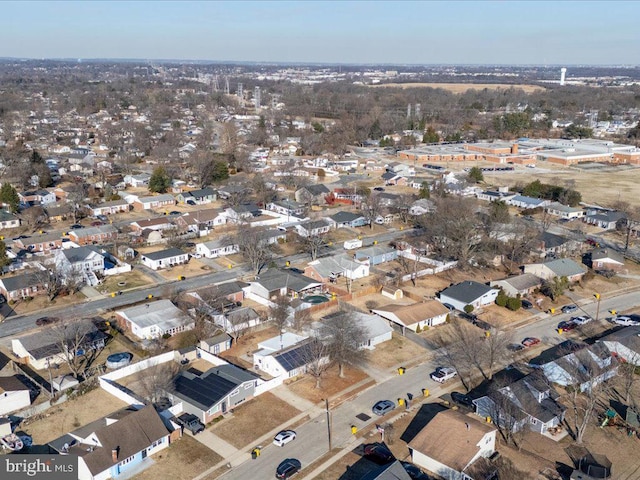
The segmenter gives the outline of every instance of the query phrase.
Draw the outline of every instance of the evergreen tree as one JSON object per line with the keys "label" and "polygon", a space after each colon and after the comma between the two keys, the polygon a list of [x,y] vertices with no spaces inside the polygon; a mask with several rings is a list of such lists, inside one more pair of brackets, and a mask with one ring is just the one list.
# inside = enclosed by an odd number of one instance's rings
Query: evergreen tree
{"label": "evergreen tree", "polygon": [[164,193],[168,190],[171,185],[171,179],[165,168],[162,166],[158,166],[153,172],[149,181],[149,191],[156,193]]}
{"label": "evergreen tree", "polygon": [[6,245],[4,241],[0,241],[0,269],[10,264],[11,263],[11,259],[9,258],[7,254]]}
{"label": "evergreen tree", "polygon": [[4,183],[0,188],[0,202],[6,204],[10,212],[15,213],[18,211],[19,203],[19,197],[17,192],[13,186],[8,183]]}
{"label": "evergreen tree", "polygon": [[225,162],[220,160],[216,160],[213,164],[211,176],[212,182],[216,182],[228,179],[229,177],[229,173],[228,164]]}
{"label": "evergreen tree", "polygon": [[473,167],[472,167],[468,173],[468,176],[469,180],[474,182],[475,183],[479,183],[483,181],[484,181],[483,174],[480,168],[475,166]]}
{"label": "evergreen tree", "polygon": [[432,126],[429,126],[423,136],[423,143],[437,143],[440,141],[440,137]]}

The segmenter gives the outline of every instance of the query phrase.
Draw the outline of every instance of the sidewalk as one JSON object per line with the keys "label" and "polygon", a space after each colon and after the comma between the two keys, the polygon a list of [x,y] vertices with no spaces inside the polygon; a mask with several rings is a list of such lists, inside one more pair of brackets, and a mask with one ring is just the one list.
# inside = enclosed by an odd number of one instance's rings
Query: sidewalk
{"label": "sidewalk", "polygon": [[269,391],[274,395],[298,410],[309,412],[313,411],[313,416],[322,413],[323,409],[319,407],[312,402],[295,394],[285,385],[281,385]]}
{"label": "sidewalk", "polygon": [[238,451],[235,447],[224,440],[207,429],[194,436],[186,430],[187,434],[191,436],[196,440],[215,452],[223,458],[228,458],[236,454]]}

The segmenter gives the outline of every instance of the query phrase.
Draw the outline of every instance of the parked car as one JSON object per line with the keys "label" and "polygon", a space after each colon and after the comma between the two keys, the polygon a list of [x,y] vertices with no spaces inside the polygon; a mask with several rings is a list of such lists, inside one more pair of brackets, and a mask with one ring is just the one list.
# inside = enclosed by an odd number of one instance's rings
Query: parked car
{"label": "parked car", "polygon": [[435,371],[430,374],[431,379],[439,383],[443,383],[448,380],[451,379],[457,375],[456,370],[450,367],[438,367]]}
{"label": "parked car", "polygon": [[41,317],[36,320],[36,325],[41,326],[52,324],[57,322],[61,319],[59,317],[55,317],[43,316],[45,317]]}
{"label": "parked car", "polygon": [[507,349],[512,352],[518,352],[524,349],[525,348],[524,345],[520,344],[515,344],[515,343],[507,346]]}
{"label": "parked car", "polygon": [[105,223],[107,223],[109,220],[107,216],[101,214],[96,216],[96,219],[101,221]]}
{"label": "parked car", "polygon": [[569,320],[577,325],[584,325],[592,321],[593,319],[588,316],[585,315],[573,317]]}
{"label": "parked car", "polygon": [[409,462],[401,461],[401,464],[406,472],[412,480],[430,480],[430,477],[419,469],[417,466]]}
{"label": "parked car", "polygon": [[572,313],[576,312],[578,308],[577,305],[566,305],[561,308],[562,313]]}
{"label": "parked car", "polygon": [[103,224],[103,222],[101,221],[95,221],[91,223],[91,226],[102,226]]}
{"label": "parked car", "polygon": [[640,321],[634,319],[629,316],[620,315],[616,315],[616,316],[609,318],[608,320],[612,323],[625,326],[635,326],[640,325]]}
{"label": "parked car", "polygon": [[296,432],[292,430],[283,430],[274,437],[273,444],[277,446],[281,447],[288,443],[292,441],[296,438]]}
{"label": "parked car", "polygon": [[74,224],[70,226],[70,229],[74,230],[77,229],[82,229],[85,227],[82,225],[78,224]]}
{"label": "parked car", "polygon": [[297,459],[293,458],[289,458],[282,461],[278,466],[276,472],[276,478],[281,479],[288,479],[298,473],[301,469],[301,462]]}
{"label": "parked car", "polygon": [[372,411],[375,415],[382,416],[394,410],[396,406],[394,402],[390,400],[383,400],[376,402],[373,407]]}
{"label": "parked car", "polygon": [[472,398],[468,395],[455,391],[451,393],[452,401],[457,404],[475,410],[475,406]]}
{"label": "parked car", "polygon": [[523,299],[521,300],[522,308],[525,309],[532,309],[533,307],[533,303],[525,299]]}
{"label": "parked car", "polygon": [[443,303],[444,308],[445,307],[451,311],[455,310],[455,307],[452,305],[448,303]]}
{"label": "parked car", "polygon": [[376,187],[372,190],[379,191],[383,191],[385,190],[384,187]]}
{"label": "parked car", "polygon": [[562,330],[565,331],[571,331],[577,328],[578,324],[570,320],[568,321],[563,321],[558,324],[557,328]]}
{"label": "parked car", "polygon": [[196,415],[185,413],[177,417],[177,423],[183,427],[183,428],[188,430],[194,435],[204,431],[205,427],[203,423],[199,419]]}
{"label": "parked car", "polygon": [[521,342],[524,347],[530,347],[536,345],[537,345],[541,342],[539,338],[533,337],[527,337]]}
{"label": "parked car", "polygon": [[371,444],[364,445],[364,456],[370,460],[378,464],[383,465],[393,462],[395,458],[392,452],[384,444],[378,443]]}

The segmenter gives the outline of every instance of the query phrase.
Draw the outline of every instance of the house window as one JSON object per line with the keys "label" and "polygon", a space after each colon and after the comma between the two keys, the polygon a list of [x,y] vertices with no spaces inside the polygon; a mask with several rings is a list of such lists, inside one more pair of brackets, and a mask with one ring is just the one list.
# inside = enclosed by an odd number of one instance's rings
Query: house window
{"label": "house window", "polygon": [[240,389],[238,388],[236,389],[232,392],[231,393],[232,397],[233,396],[238,394]]}
{"label": "house window", "polygon": [[253,385],[249,383],[250,384],[246,384],[244,387],[246,391],[247,390],[250,389]]}
{"label": "house window", "polygon": [[129,463],[134,460],[135,456],[134,454],[133,456],[131,456],[119,463],[120,466],[125,465]]}
{"label": "house window", "polygon": [[537,421],[534,417],[533,419],[532,417],[531,422],[533,425],[537,425],[538,422]]}

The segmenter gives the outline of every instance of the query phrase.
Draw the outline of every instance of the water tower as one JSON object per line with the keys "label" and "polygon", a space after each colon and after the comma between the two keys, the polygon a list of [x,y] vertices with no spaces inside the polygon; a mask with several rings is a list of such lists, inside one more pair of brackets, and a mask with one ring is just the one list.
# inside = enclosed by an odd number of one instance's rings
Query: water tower
{"label": "water tower", "polygon": [[563,67],[564,68],[561,68],[560,87],[565,85],[565,78],[567,69]]}

